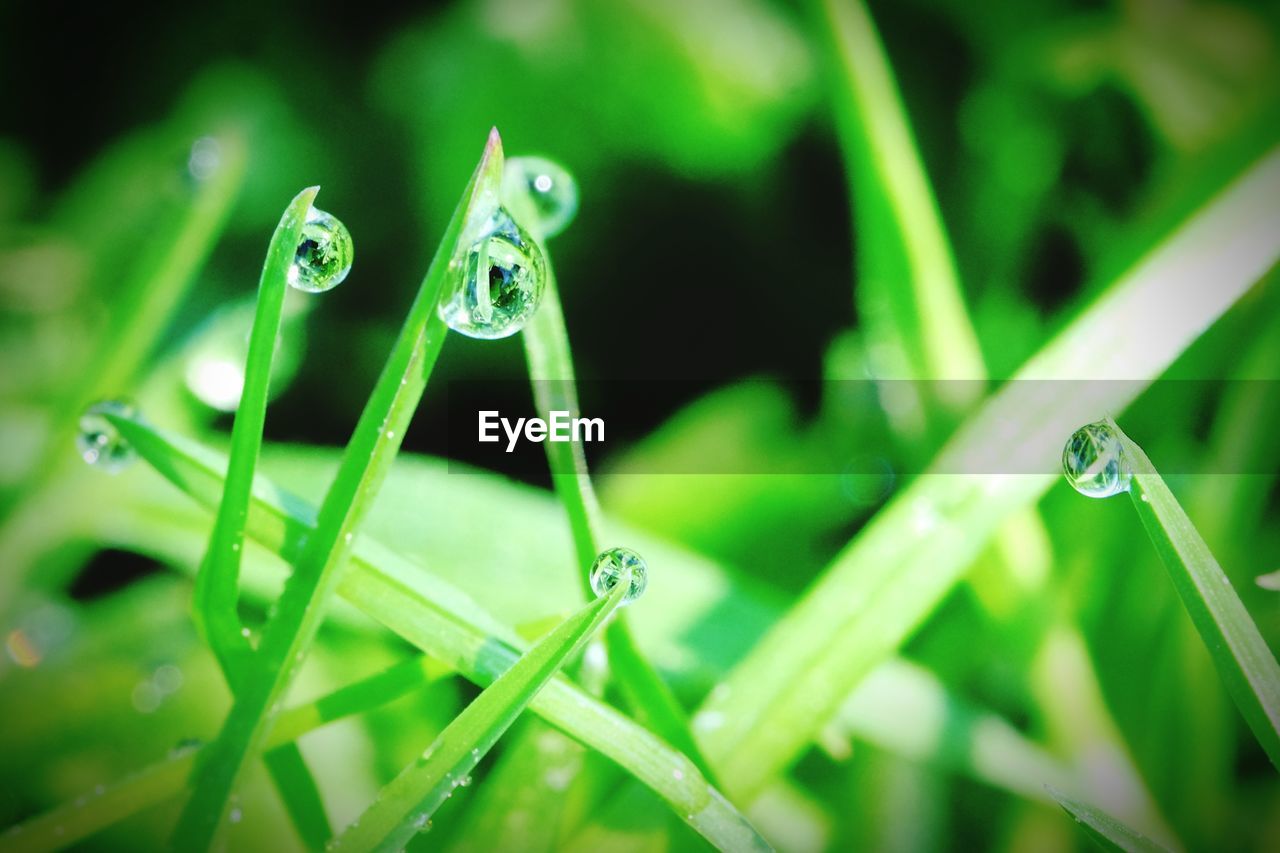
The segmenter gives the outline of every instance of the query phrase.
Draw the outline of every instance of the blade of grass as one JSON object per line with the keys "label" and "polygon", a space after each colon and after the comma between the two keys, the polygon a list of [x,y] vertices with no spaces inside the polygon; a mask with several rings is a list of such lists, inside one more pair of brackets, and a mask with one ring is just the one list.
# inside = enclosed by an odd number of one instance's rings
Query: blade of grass
{"label": "blade of grass", "polygon": [[316,527],[265,628],[253,676],[243,681],[219,736],[195,774],[193,790],[172,837],[177,848],[201,850],[209,847],[228,809],[230,797],[248,763],[268,733],[278,705],[320,625],[355,536],[400,445],[448,330],[436,309],[468,222],[478,221],[477,208],[495,204],[503,160],[500,139],[494,130],[432,261],[400,333],[344,453],[342,463],[320,507]]}
{"label": "blade of grass", "polygon": [[[623,613],[603,632],[613,677],[634,712],[668,742],[695,761],[705,776],[714,783],[715,777],[696,744],[684,709],[636,644]],[[552,411],[569,411],[571,419],[581,415],[568,336],[554,276],[548,262],[548,280],[541,307],[523,331],[526,356],[536,404],[543,419],[549,419]],[[601,513],[581,445],[576,442],[544,442],[555,491],[568,514],[584,596],[591,597],[588,569],[603,550]]]}
{"label": "blade of grass", "polygon": [[[748,798],[795,759],[828,720],[858,681],[891,653],[935,609],[1006,517],[1033,504],[1058,478],[1052,473],[1036,475],[998,476],[927,475],[915,479],[862,529],[799,601],[709,697],[700,714],[711,714],[717,723],[702,742],[707,755],[734,793]],[[1280,255],[1280,210],[1273,202],[1280,189],[1280,151],[1273,150],[1174,232],[1020,370],[1017,379],[1126,378],[1131,382],[1093,382],[1078,396],[1045,393],[1046,382],[1011,382],[979,409],[941,452],[933,471],[1000,471],[1003,458],[1015,450],[1047,472],[1055,469],[1063,437],[1098,411],[1120,411],[1264,274]],[[1016,445],[992,436],[1017,436]]]}
{"label": "blade of grass", "polygon": [[419,759],[408,766],[380,792],[369,808],[336,839],[332,849],[344,851],[396,851],[408,843],[426,824],[437,809],[469,775],[473,769],[524,710],[532,699],[570,658],[574,656],[621,603],[629,587],[629,573],[608,594],[590,602],[537,643],[475,699],[445,728]]}
{"label": "blade of grass", "polygon": [[[129,816],[161,803],[182,791],[201,750],[181,750],[113,785],[98,789],[75,800],[10,828],[0,835],[0,846],[10,853],[42,853],[70,846]],[[270,754],[293,743],[303,735],[328,723],[376,709],[425,686],[447,672],[424,656],[414,656],[374,675],[345,686],[310,703],[283,712],[265,745]]]}
{"label": "blade of grass", "polygon": [[1231,697],[1274,766],[1280,770],[1280,666],[1212,553],[1141,447],[1113,424],[1121,439],[1124,454],[1134,470],[1130,494],[1141,521],[1160,556]]}
{"label": "blade of grass", "polygon": [[[246,361],[241,399],[232,428],[230,457],[223,491],[203,562],[196,576],[193,608],[197,624],[213,651],[228,684],[234,692],[251,665],[252,649],[238,614],[240,562],[252,482],[261,447],[272,364],[281,323],[288,276],[306,219],[319,187],[310,187],[300,192],[287,207],[271,239],[261,275]],[[290,743],[267,754],[264,759],[274,784],[298,833],[310,849],[321,849],[333,834],[318,788],[299,749]]]}
{"label": "blade of grass", "polygon": [[[456,589],[369,538],[353,543],[352,570],[338,584],[338,594],[393,632],[483,688],[507,669],[518,656],[519,640]],[[638,724],[558,676],[531,701],[531,710],[576,740],[608,757],[659,795],[677,815],[714,845],[723,849],[754,848],[761,844],[749,822],[706,780],[692,761]],[[206,507],[215,506],[226,462],[219,455],[182,437],[165,434],[142,422],[108,415],[127,441],[164,477]],[[295,560],[309,539],[314,525],[315,509],[260,477],[256,480],[246,533],[287,560]]]}
{"label": "blade of grass", "polygon": [[[861,232],[875,232],[875,239],[859,241],[860,275],[858,297],[868,332],[874,339],[900,350],[908,375],[894,378],[985,379],[986,373],[975,332],[969,322],[951,248],[890,65],[864,3],[818,0],[819,13],[834,72],[833,95],[841,141]],[[928,403],[955,416],[976,401],[983,388],[979,382],[931,383],[927,389],[961,391],[963,398],[951,399],[943,395]]]}
{"label": "blade of grass", "polygon": [[[168,328],[169,322],[198,271],[204,265],[225,223],[245,178],[246,156],[242,139],[235,133],[227,132],[218,137],[222,160],[219,170],[197,186],[189,198],[168,217],[166,226],[150,240],[128,273],[128,279],[112,303],[108,323],[85,365],[79,384],[58,403],[51,414],[46,443],[25,481],[11,491],[25,502],[35,501],[34,493],[44,489],[70,451],[81,414],[90,403],[125,392],[139,368]],[[5,521],[0,531],[0,551],[10,554],[9,540],[21,537],[20,518],[7,507],[0,509]],[[18,571],[0,572],[0,611],[17,598],[11,593],[22,580]]]}
{"label": "blade of grass", "polygon": [[1045,787],[1049,794],[1076,822],[1082,830],[1096,845],[1105,850],[1117,850],[1129,853],[1163,853],[1166,849],[1102,811],[1074,800],[1050,787]]}
{"label": "blade of grass", "polygon": [[293,263],[304,223],[319,188],[311,187],[299,192],[286,208],[272,236],[261,276],[246,360],[241,401],[234,418],[227,475],[205,556],[196,578],[194,596],[195,618],[233,690],[251,651],[238,612],[238,586],[244,531],[254,474],[261,449],[272,361],[281,323],[288,273]]}

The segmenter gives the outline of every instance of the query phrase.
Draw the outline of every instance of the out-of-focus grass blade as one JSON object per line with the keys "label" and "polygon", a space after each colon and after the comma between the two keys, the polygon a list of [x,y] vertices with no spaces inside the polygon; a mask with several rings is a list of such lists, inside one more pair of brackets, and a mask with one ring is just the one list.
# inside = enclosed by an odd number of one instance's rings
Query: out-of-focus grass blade
{"label": "out-of-focus grass blade", "polygon": [[[103,787],[0,833],[0,846],[9,853],[41,853],[70,846],[125,818],[177,795],[183,788],[200,750],[177,751],[168,758],[145,768],[114,785]],[[301,736],[330,722],[376,709],[428,684],[446,671],[423,656],[415,656],[369,677],[338,689],[310,703],[283,712],[265,745],[269,755],[294,743]]]}
{"label": "out-of-focus grass blade", "polygon": [[1274,766],[1280,770],[1280,666],[1212,553],[1143,450],[1117,427],[1125,454],[1134,470],[1130,493],[1135,507],[1213,661],[1230,695]]}
{"label": "out-of-focus grass blade", "polygon": [[1273,150],[1172,234],[1020,370],[1016,379],[1129,379],[1075,384],[1088,392],[1061,396],[1042,381],[1010,383],[973,414],[946,446],[931,471],[1009,471],[1009,453],[1018,453],[1027,469],[1047,472],[1014,476],[925,473],[906,487],[860,531],[802,598],[708,698],[699,716],[710,714],[716,725],[707,730],[694,718],[706,753],[732,792],[748,798],[797,757],[832,716],[852,687],[905,640],[943,599],[1004,520],[1035,502],[1054,482],[1063,436],[1105,411],[1120,411],[1280,258],[1280,151]]}
{"label": "out-of-focus grass blade", "polygon": [[346,851],[401,850],[426,824],[437,809],[469,775],[473,768],[515,721],[538,692],[585,643],[622,602],[630,582],[626,576],[606,595],[594,600],[557,627],[522,656],[509,670],[501,675],[454,719],[419,758],[405,769],[379,793],[373,804],[336,839],[332,849]]}
{"label": "out-of-focus grass blade", "polygon": [[[864,3],[818,0],[819,13],[832,53],[833,99],[860,232],[875,237],[859,241],[860,268],[858,302],[873,344],[885,344],[900,352],[905,374],[888,378],[985,379],[986,373],[975,332],[969,322],[951,248],[888,61]],[[965,393],[967,399],[936,398],[927,407],[959,414],[957,410],[972,404],[983,388],[978,381],[922,385],[927,390],[951,389]]]}
{"label": "out-of-focus grass blade", "polygon": [[1051,787],[1046,787],[1048,793],[1076,822],[1090,839],[1102,849],[1124,851],[1128,853],[1168,853],[1165,848],[1099,810],[1071,799]]}
{"label": "out-of-focus grass blade", "polygon": [[[86,363],[78,384],[62,397],[50,414],[48,436],[39,458],[22,485],[12,491],[30,503],[33,492],[49,481],[60,461],[69,457],[79,418],[87,405],[100,399],[119,396],[128,390],[131,380],[168,328],[169,322],[198,270],[203,266],[222,230],[244,180],[246,161],[243,139],[230,130],[217,137],[221,158],[220,167],[199,185],[141,250],[128,272],[128,277],[112,301],[107,325]],[[0,611],[15,599],[8,588],[22,580],[16,571],[0,572]],[[5,524],[0,530],[0,550],[9,537],[21,535],[10,526],[21,523],[20,516],[10,513],[11,506],[0,505]]]}
{"label": "out-of-focus grass blade", "polygon": [[[351,572],[338,582],[338,594],[398,635],[482,687],[492,682],[518,658],[515,634],[484,613],[466,595],[372,540],[366,539],[353,544]],[[674,812],[712,844],[723,849],[755,849],[761,844],[754,828],[701,773],[694,762],[636,723],[563,679],[555,678],[530,702],[531,709],[575,739],[606,756],[658,794]],[[212,508],[220,492],[225,459],[192,441],[163,433],[138,420],[107,415],[123,436],[156,470],[198,502]],[[315,517],[314,507],[258,477],[246,533],[287,560],[295,560],[310,537]]]}
{"label": "out-of-focus grass blade", "polygon": [[238,780],[270,729],[276,708],[323,620],[324,609],[335,588],[355,535],[400,445],[448,330],[436,309],[468,223],[479,219],[479,209],[496,204],[503,160],[500,138],[494,130],[439,246],[395,344],[344,453],[342,463],[320,507],[315,528],[265,628],[253,676],[243,680],[223,729],[196,773],[194,789],[174,832],[175,845],[186,849],[206,849],[222,822]]}
{"label": "out-of-focus grass blade", "polygon": [[[603,632],[613,675],[628,702],[638,716],[668,742],[695,761],[709,780],[715,779],[690,730],[686,712],[635,643],[623,613]],[[580,415],[570,345],[554,277],[548,262],[548,280],[542,305],[524,330],[524,341],[535,400],[542,417],[550,419],[550,411],[568,411],[573,419]],[[591,596],[588,572],[597,555],[603,551],[601,513],[581,445],[577,442],[545,442],[554,488],[568,515],[584,594]]]}
{"label": "out-of-focus grass blade", "polygon": [[240,561],[251,490],[262,441],[272,360],[280,326],[289,270],[293,263],[305,220],[319,188],[313,186],[300,192],[287,207],[271,239],[261,275],[245,367],[242,395],[232,428],[229,464],[207,551],[195,582],[194,607],[198,622],[232,686],[243,671],[244,657],[250,650],[237,610]]}

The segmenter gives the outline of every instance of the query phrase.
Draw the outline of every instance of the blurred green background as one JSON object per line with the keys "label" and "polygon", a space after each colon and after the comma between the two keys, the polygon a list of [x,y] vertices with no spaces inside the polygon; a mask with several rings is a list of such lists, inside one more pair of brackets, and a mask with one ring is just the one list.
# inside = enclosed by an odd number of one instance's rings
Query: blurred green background
{"label": "blurred green background", "polygon": [[[210,256],[117,394],[137,399],[154,422],[218,443],[231,422],[191,380],[193,362],[234,359],[271,227],[299,187],[321,184],[320,205],[346,222],[357,246],[351,279],[323,298],[291,301],[268,441],[339,447],[347,438],[489,128],[499,127],[509,154],[545,154],[567,165],[581,186],[579,218],[551,247],[580,377],[664,380],[612,428],[600,489],[612,514],[718,564],[679,629],[636,608],[640,634],[690,707],[893,490],[892,470],[916,465],[879,409],[842,411],[811,380],[865,375],[867,350],[854,269],[884,224],[853,222],[832,104],[830,62],[815,15],[800,3],[744,0],[486,0],[399,8],[316,3],[69,10],[18,2],[0,8],[0,335],[0,485],[5,513],[0,613],[7,654],[0,657],[0,824],[9,825],[158,758],[183,738],[211,736],[226,692],[189,624],[187,575],[195,546],[108,507],[120,488],[163,508],[166,487],[132,471],[115,480],[79,470],[69,444],[51,446],[52,425],[112,343],[120,300],[199,182],[191,167],[195,141],[224,133],[243,142],[246,176]],[[948,231],[977,340],[993,378],[1006,378],[1144,248],[1279,139],[1280,11],[1275,4],[1124,2],[966,4],[946,1],[871,4]],[[1072,761],[1132,764],[1166,822],[1192,848],[1275,849],[1280,845],[1280,785],[1238,718],[1133,517],[1058,488],[1043,503],[1049,540],[1029,547],[1035,592],[978,570],[906,649],[958,698],[989,708]],[[1065,816],[974,779],[943,755],[905,755],[857,736],[851,761],[828,743],[796,768],[820,847],[1052,849],[1080,844]],[[1280,568],[1280,509],[1272,474],[1174,479],[1174,484],[1274,649],[1280,633],[1280,599],[1253,578]],[[307,751],[324,784],[334,815],[349,815],[474,691],[451,679],[379,713],[388,725],[345,724]],[[1251,471],[1275,471],[1278,411],[1206,386],[1195,399],[1139,401],[1124,424],[1152,454],[1241,454]],[[1179,361],[1174,377],[1275,379],[1280,350],[1276,287],[1262,286]],[[710,444],[746,459],[869,456],[885,461],[884,483],[836,477],[639,478],[608,474]],[[520,340],[489,342],[451,337],[404,450],[443,454],[445,422],[431,411],[449,380],[524,378]],[[302,691],[309,695],[383,666],[403,650],[358,620],[327,635]],[[406,486],[405,505],[383,525],[390,545],[492,567],[496,579],[512,554],[493,542],[396,539],[430,503]],[[510,623],[554,614],[573,588],[558,582],[518,603],[472,579],[474,597]],[[89,842],[90,847],[156,846],[172,814],[160,808]],[[548,502],[523,492],[545,523],[526,527],[549,573],[567,546]],[[243,829],[261,850],[296,844],[274,806]],[[288,453],[267,463],[295,491],[315,495],[324,481]],[[1095,671],[1099,696],[1048,712],[1044,705],[1079,692],[1078,655]],[[583,405],[626,410],[628,386],[602,381]],[[1062,623],[1088,644],[1054,659],[1045,629]],[[503,537],[504,497],[484,498]],[[670,844],[694,843],[677,825]]]}

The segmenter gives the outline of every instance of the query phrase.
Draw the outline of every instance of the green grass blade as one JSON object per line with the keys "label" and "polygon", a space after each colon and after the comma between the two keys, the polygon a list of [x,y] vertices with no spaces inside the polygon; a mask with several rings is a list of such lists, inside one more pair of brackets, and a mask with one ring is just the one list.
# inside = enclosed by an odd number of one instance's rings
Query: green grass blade
{"label": "green grass blade", "polygon": [[196,774],[192,796],[183,811],[174,834],[175,845],[185,849],[207,849],[221,824],[238,780],[270,729],[274,712],[323,619],[325,606],[335,589],[355,535],[397,451],[448,331],[436,309],[467,223],[474,220],[478,206],[496,203],[503,159],[500,140],[495,130],[461,199],[344,454],[343,461],[319,509],[316,527],[263,633],[255,675],[244,680],[222,730]]}
{"label": "green grass blade", "polygon": [[[861,232],[876,238],[858,242],[863,273],[859,282],[859,299],[870,334],[902,351],[908,374],[899,378],[985,379],[986,373],[975,332],[970,325],[948,237],[882,44],[864,3],[818,0],[819,12],[832,56],[832,86],[841,144]],[[969,394],[968,404],[981,389],[975,382],[958,386]],[[963,401],[937,400],[942,406]]]}
{"label": "green grass blade", "polygon": [[[1048,474],[1015,476],[922,476],[913,481],[867,524],[785,616],[709,698],[700,713],[713,715],[718,724],[701,743],[732,792],[750,797],[799,755],[861,678],[893,652],[939,604],[1006,518],[1036,502],[1058,478]],[[1273,200],[1280,191],[1280,151],[1272,151],[1173,233],[1021,369],[1016,379],[1124,378],[1141,381],[1091,383],[1091,394],[1045,396],[1043,382],[1010,383],[979,409],[943,449],[935,470],[1000,470],[1007,443],[991,441],[991,435],[1018,435],[1018,450],[1050,472],[1060,456],[1062,437],[1103,411],[1120,411],[1246,291],[1280,258],[1280,213]],[[1169,303],[1186,309],[1168,313]]]}
{"label": "green grass blade", "polygon": [[238,614],[238,583],[245,523],[255,469],[260,454],[272,362],[282,316],[288,273],[293,263],[305,220],[319,188],[313,186],[300,192],[287,207],[271,239],[260,279],[254,320],[250,336],[241,400],[232,428],[229,467],[205,558],[195,580],[194,607],[197,621],[233,687],[245,668],[242,658],[251,650]]}
{"label": "green grass blade", "polygon": [[1105,850],[1116,850],[1128,853],[1163,853],[1166,849],[1112,817],[1097,809],[1083,804],[1072,799],[1052,788],[1047,788],[1050,795],[1073,818],[1083,831],[1096,845]]}
{"label": "green grass blade", "polygon": [[[246,169],[245,145],[238,134],[227,132],[218,137],[222,160],[221,169],[198,186],[172,214],[165,226],[144,246],[113,303],[108,323],[86,364],[80,382],[57,403],[50,416],[48,434],[41,456],[23,482],[11,490],[31,503],[36,492],[53,478],[56,466],[68,457],[82,411],[92,402],[120,395],[130,388],[133,378],[163,335],[197,271],[203,266],[222,231],[243,183]],[[0,530],[0,550],[21,533],[14,527],[22,522],[9,506],[0,505],[5,524]],[[18,571],[0,572],[0,611],[15,599],[11,591],[21,580]]]}
{"label": "green grass blade", "polygon": [[[604,632],[613,677],[633,710],[662,737],[696,762],[709,780],[715,776],[699,749],[690,729],[686,712],[635,643],[623,613]],[[569,411],[572,418],[581,415],[568,336],[554,275],[548,263],[548,282],[542,305],[524,330],[525,349],[536,405],[545,420],[551,411]],[[605,550],[601,537],[601,513],[581,445],[577,442],[544,442],[554,488],[568,515],[584,594],[591,597],[588,572],[597,555]]]}
{"label": "green grass blade", "polygon": [[[273,357],[279,333],[289,274],[305,220],[319,188],[313,186],[300,192],[287,207],[271,239],[261,276],[246,360],[241,398],[232,427],[230,460],[225,484],[206,553],[195,582],[194,611],[197,623],[215,655],[229,685],[234,690],[249,667],[252,648],[243,632],[238,610],[240,562],[252,482],[261,447]],[[268,753],[266,763],[274,783],[299,834],[310,848],[322,847],[332,833],[317,787],[299,750],[292,743]]]}
{"label": "green grass blade", "polygon": [[[483,688],[508,669],[519,656],[513,633],[485,614],[467,596],[374,541],[366,538],[354,544],[351,571],[337,586],[340,596],[392,631]],[[537,714],[583,744],[605,755],[659,795],[680,818],[720,849],[762,849],[767,847],[747,820],[702,775],[695,763],[646,729],[563,679],[553,679],[529,705]],[[176,486],[207,507],[216,506],[226,459],[184,438],[167,435],[140,421],[111,417],[113,423],[144,459]],[[304,501],[273,486],[260,476],[256,479],[247,534],[287,560],[296,558],[314,527],[315,510]]]}
{"label": "green grass blade", "polygon": [[[113,785],[101,788],[13,827],[0,834],[0,847],[11,853],[42,853],[63,848],[81,841],[129,816],[161,803],[181,792],[202,749],[177,752]],[[423,656],[415,656],[369,677],[338,689],[310,703],[283,712],[266,743],[269,755],[292,744],[303,735],[328,723],[376,709],[429,684],[443,671]]]}
{"label": "green grass blade", "polygon": [[543,638],[488,687],[451,722],[417,761],[411,764],[380,792],[372,805],[335,840],[334,849],[348,851],[382,850],[391,851],[401,849],[424,827],[433,814],[463,781],[551,678],[572,658],[621,603],[629,585],[621,582],[606,595],[592,601]]}
{"label": "green grass blade", "polygon": [[1130,494],[1141,521],[1160,556],[1231,697],[1274,766],[1280,770],[1280,666],[1212,553],[1143,450],[1116,427],[1133,470]]}
{"label": "green grass blade", "polygon": [[264,752],[263,760],[275,788],[282,800],[293,824],[306,848],[315,851],[323,850],[333,833],[319,788],[297,744],[290,743]]}

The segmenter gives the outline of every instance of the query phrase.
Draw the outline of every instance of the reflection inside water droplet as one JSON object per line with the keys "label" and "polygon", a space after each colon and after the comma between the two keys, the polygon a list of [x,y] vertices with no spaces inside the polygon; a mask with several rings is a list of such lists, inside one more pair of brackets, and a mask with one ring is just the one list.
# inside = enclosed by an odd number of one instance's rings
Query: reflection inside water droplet
{"label": "reflection inside water droplet", "polygon": [[105,415],[110,414],[125,418],[134,418],[137,414],[135,407],[123,401],[113,400],[94,403],[87,408],[79,420],[79,430],[76,440],[77,450],[86,463],[108,473],[117,473],[134,460],[137,454]]}
{"label": "reflection inside water droplet", "polygon": [[1116,429],[1108,422],[1097,422],[1083,427],[1076,431],[1067,442],[1062,457],[1064,473],[1069,483],[1080,493],[1090,497],[1103,498],[1128,491],[1131,481],[1131,470],[1124,456],[1122,443]]}
{"label": "reflection inside water droplet", "polygon": [[440,316],[450,328],[470,337],[488,339],[508,337],[519,331],[536,311],[545,290],[546,266],[542,251],[530,235],[520,227],[505,209],[499,208],[479,231],[481,237],[450,265],[454,276],[454,291],[440,306]]}
{"label": "reflection inside water droplet", "polygon": [[595,560],[590,572],[590,584],[593,591],[598,597],[606,595],[617,585],[625,574],[630,571],[630,586],[621,603],[625,607],[642,596],[647,586],[647,564],[637,553],[626,548],[616,547],[602,552]]}
{"label": "reflection inside water droplet", "polygon": [[288,283],[299,290],[313,293],[328,291],[342,282],[350,272],[353,260],[353,242],[347,227],[332,214],[313,207],[308,213],[288,276]]}

